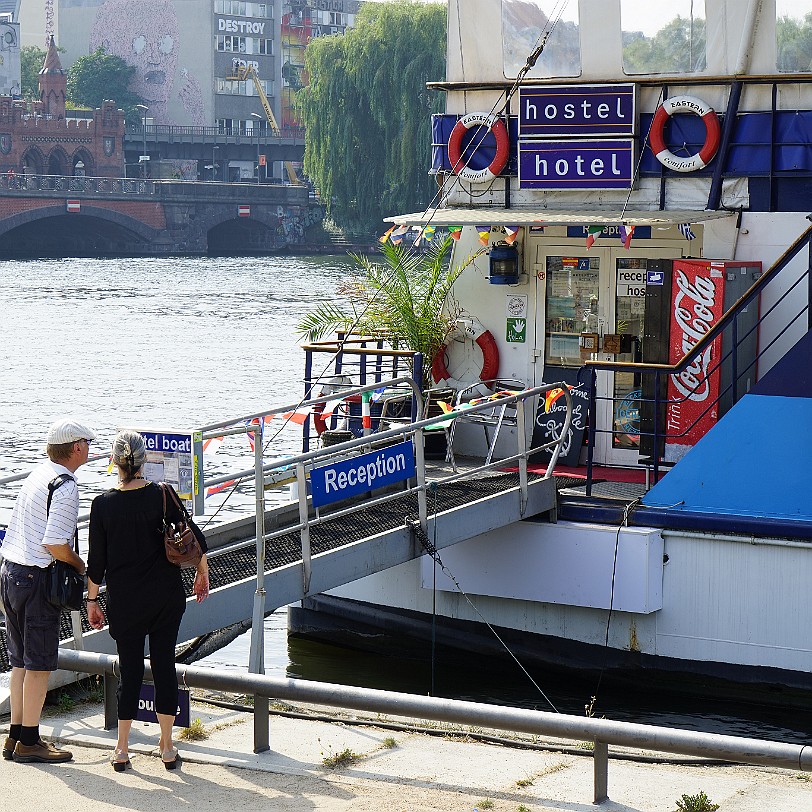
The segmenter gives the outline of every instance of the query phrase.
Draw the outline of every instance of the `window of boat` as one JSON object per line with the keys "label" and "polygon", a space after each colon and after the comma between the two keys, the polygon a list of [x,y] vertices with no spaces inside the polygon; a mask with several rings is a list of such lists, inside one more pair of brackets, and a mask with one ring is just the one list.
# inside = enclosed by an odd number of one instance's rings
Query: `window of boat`
{"label": "window of boat", "polygon": [[706,67],[705,0],[671,0],[667,3],[655,3],[650,0],[620,0],[623,50],[623,66],[625,74],[688,74],[702,72]]}
{"label": "window of boat", "polygon": [[580,39],[577,2],[551,2],[547,0],[502,0],[503,42],[503,64],[505,77],[515,78],[535,49],[547,37],[542,53],[526,75],[533,78],[546,78],[579,76],[581,72]]}
{"label": "window of boat", "polygon": [[776,0],[776,36],[777,68],[783,72],[812,72],[812,0]]}

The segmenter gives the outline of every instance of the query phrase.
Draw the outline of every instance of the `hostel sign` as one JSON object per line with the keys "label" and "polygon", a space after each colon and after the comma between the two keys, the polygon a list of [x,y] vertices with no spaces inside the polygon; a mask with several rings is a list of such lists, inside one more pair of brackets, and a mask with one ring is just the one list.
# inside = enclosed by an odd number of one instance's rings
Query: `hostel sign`
{"label": "hostel sign", "polygon": [[519,189],[557,190],[630,189],[634,177],[635,151],[633,137],[636,133],[637,116],[635,85],[544,86],[520,87],[519,133]]}

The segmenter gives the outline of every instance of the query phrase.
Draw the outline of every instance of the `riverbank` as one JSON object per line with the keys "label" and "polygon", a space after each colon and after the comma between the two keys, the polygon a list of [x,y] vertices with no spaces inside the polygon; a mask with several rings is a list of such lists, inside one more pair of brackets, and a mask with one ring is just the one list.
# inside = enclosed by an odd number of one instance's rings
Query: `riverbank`
{"label": "riverbank", "polygon": [[4,809],[31,808],[31,798],[46,798],[50,812],[125,809],[160,812],[180,807],[301,812],[357,812],[491,809],[500,812],[525,808],[530,812],[580,812],[598,808],[615,812],[672,812],[682,795],[703,792],[725,812],[795,812],[812,807],[812,776],[792,771],[726,765],[612,749],[609,772],[609,801],[596,808],[592,803],[592,754],[569,743],[523,736],[511,737],[512,746],[460,738],[450,726],[432,724],[437,735],[429,735],[394,719],[349,713],[326,713],[322,708],[277,706],[270,723],[270,752],[252,753],[253,716],[245,711],[214,706],[196,699],[192,704],[192,719],[199,719],[206,739],[178,742],[184,762],[176,772],[165,771],[154,752],[158,736],[157,725],[135,722],[131,738],[132,770],[116,774],[106,761],[115,741],[115,731],[103,731],[102,705],[84,704],[65,714],[49,707],[40,729],[74,752],[72,763],[44,766],[0,762]]}

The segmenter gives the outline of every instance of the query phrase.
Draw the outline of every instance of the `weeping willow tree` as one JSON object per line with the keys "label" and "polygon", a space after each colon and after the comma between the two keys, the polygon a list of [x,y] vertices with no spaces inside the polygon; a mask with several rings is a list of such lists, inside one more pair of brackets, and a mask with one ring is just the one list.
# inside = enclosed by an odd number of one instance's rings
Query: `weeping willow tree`
{"label": "weeping willow tree", "polygon": [[385,215],[422,209],[430,202],[436,187],[429,174],[431,142],[430,115],[443,110],[443,95],[426,89],[426,82],[445,78],[446,6],[401,1],[363,4],[356,18],[356,26],[341,36],[320,37],[309,42],[305,56],[305,68],[310,83],[297,93],[297,103],[307,134],[303,169],[319,189],[334,222],[350,232],[370,234],[379,232]]}

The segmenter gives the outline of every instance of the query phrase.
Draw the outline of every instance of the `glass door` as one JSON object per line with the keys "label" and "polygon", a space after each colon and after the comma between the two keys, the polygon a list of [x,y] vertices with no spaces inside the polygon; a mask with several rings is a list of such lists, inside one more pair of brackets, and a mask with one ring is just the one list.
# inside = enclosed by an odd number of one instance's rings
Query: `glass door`
{"label": "glass door", "polygon": [[[537,336],[543,336],[544,381],[564,380],[576,384],[578,372],[586,360],[640,361],[644,322],[647,259],[674,257],[674,250],[659,248],[590,248],[540,245],[537,257],[538,313]],[[596,435],[595,464],[635,466],[639,457],[641,380],[633,371],[598,374],[597,427],[603,430]]]}

